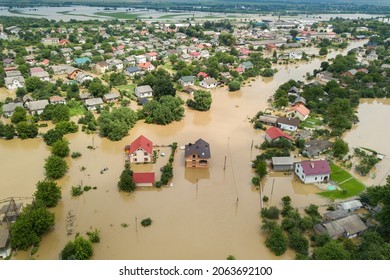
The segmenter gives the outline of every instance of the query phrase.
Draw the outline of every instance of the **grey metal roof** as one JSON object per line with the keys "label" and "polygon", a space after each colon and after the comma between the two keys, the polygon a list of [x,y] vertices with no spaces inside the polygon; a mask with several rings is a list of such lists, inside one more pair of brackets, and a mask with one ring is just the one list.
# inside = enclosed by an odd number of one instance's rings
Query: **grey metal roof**
{"label": "grey metal roof", "polygon": [[346,210],[340,209],[339,210],[331,211],[324,214],[324,218],[327,220],[336,220],[342,218],[343,218],[349,215],[350,213],[349,214]]}
{"label": "grey metal roof", "polygon": [[98,97],[100,98],[96,98],[86,99],[85,102],[86,106],[91,106],[102,105],[103,103],[103,102],[102,98]]}
{"label": "grey metal roof", "polygon": [[35,101],[30,101],[28,105],[30,111],[32,111],[43,110],[49,103],[49,101],[47,100],[37,100]]}
{"label": "grey metal roof", "polygon": [[367,227],[363,221],[362,221],[358,215],[354,214],[349,216],[333,221],[315,225],[315,229],[319,232],[322,233],[326,232],[327,233],[332,237],[336,237],[342,235],[342,234],[349,235],[353,235],[364,231],[368,228]]}
{"label": "grey metal roof", "polygon": [[350,200],[352,201],[347,201],[339,203],[338,206],[340,208],[347,211],[358,209],[362,207],[363,206],[361,202],[358,200]]}
{"label": "grey metal roof", "polygon": [[136,95],[146,93],[153,92],[152,87],[151,89],[150,85],[142,85],[144,86],[139,86],[135,89],[135,93]]}
{"label": "grey metal roof", "polygon": [[115,99],[120,97],[120,94],[115,92],[111,93],[109,93],[104,95],[104,97],[106,100]]}
{"label": "grey metal roof", "polygon": [[259,117],[259,121],[269,123],[276,123],[279,117],[271,115],[262,115]]}
{"label": "grey metal roof", "polygon": [[274,166],[277,165],[293,165],[294,161],[293,163],[293,158],[291,157],[272,157],[272,163]]}
{"label": "grey metal roof", "polygon": [[17,102],[19,103],[12,103],[4,104],[2,108],[3,113],[9,113],[14,111],[16,107],[22,107],[23,109],[23,103],[21,102]]}
{"label": "grey metal roof", "polygon": [[200,138],[194,143],[189,143],[189,144],[185,146],[185,157],[187,157],[195,154],[196,155],[201,158],[211,158],[210,146],[209,145],[207,142]]}

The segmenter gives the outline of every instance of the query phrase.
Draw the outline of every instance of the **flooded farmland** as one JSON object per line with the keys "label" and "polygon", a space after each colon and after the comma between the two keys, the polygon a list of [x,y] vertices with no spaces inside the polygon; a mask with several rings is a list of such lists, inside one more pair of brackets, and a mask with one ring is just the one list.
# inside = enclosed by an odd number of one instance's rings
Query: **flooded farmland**
{"label": "flooded farmland", "polygon": [[[311,72],[320,65],[321,60],[316,59],[310,62],[280,68],[273,78],[258,78],[237,92],[228,92],[225,87],[212,90],[213,102],[210,112],[200,112],[187,109],[184,120],[165,126],[152,125],[138,122],[126,138],[116,142],[80,132],[66,136],[70,143],[71,151],[81,152],[82,156],[77,159],[68,159],[69,173],[57,183],[62,187],[62,200],[52,211],[56,214],[55,227],[43,237],[38,251],[33,257],[37,259],[58,259],[58,254],[69,240],[77,233],[85,234],[89,230],[97,228],[101,231],[101,243],[94,245],[94,259],[223,259],[232,254],[238,259],[293,259],[296,255],[290,250],[280,257],[276,257],[264,246],[265,236],[261,233],[260,204],[259,191],[251,185],[251,179],[254,175],[251,168],[251,162],[258,152],[255,148],[251,149],[252,142],[256,145],[263,141],[265,133],[253,129],[248,120],[258,111],[267,108],[267,101],[280,84],[290,79],[302,79],[306,72]],[[123,148],[141,134],[149,138],[156,145],[168,145],[175,141],[181,146],[201,138],[209,142],[212,157],[210,170],[189,170],[184,167],[184,152],[178,149],[175,156],[173,187],[158,189],[154,188],[138,190],[132,194],[118,192],[117,183],[124,164]],[[2,176],[0,188],[2,198],[13,196],[31,197],[35,190],[35,183],[44,178],[43,164],[50,151],[41,139],[0,141],[0,168]],[[316,195],[317,189],[294,182],[292,176],[276,176],[272,173],[264,182],[264,194],[270,197],[272,205],[279,205],[281,196],[291,195],[293,206],[303,207],[311,203],[324,204],[326,200]],[[97,190],[91,190],[76,198],[70,196],[71,187],[78,184],[96,186]],[[134,168],[138,171],[156,171],[159,178],[159,168],[168,160],[160,155],[156,165],[139,165]],[[139,225],[139,221],[148,217],[154,221],[151,227],[144,228]],[[26,254],[18,253],[15,258],[26,258]],[[353,42],[350,49],[365,42]],[[106,167],[107,171],[101,175],[100,171]],[[330,53],[329,58],[337,54]],[[92,145],[96,149],[87,149]],[[168,148],[164,154],[170,154]]]}

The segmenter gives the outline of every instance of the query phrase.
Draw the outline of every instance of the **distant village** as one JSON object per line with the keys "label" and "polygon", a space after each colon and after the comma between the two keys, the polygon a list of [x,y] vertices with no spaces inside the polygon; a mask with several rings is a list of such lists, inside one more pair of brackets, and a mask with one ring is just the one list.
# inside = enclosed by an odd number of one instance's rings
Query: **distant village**
{"label": "distant village", "polygon": [[[349,43],[364,40],[364,46],[351,50],[353,57],[337,70],[336,60],[321,65],[321,69],[307,75],[308,81],[283,85],[269,102],[269,108],[252,119],[255,129],[262,129],[259,149],[263,157],[253,164],[260,180],[269,172],[293,173],[302,184],[316,184],[326,191],[337,190],[340,196],[331,199],[348,198],[346,202],[337,203],[338,208],[325,214],[322,221],[313,226],[317,234],[326,233],[332,238],[343,236],[350,238],[362,234],[368,227],[354,211],[364,206],[354,193],[343,192],[342,182],[332,177],[334,168],[346,167],[351,161],[345,159],[350,152],[347,144],[338,138],[354,124],[353,109],[347,125],[331,122],[345,112],[342,108],[329,112],[324,106],[333,104],[334,96],[349,99],[346,89],[359,82],[358,97],[390,97],[389,87],[383,86],[389,78],[390,62],[382,44],[389,45],[390,37],[382,41],[371,40],[373,31],[362,25],[349,32],[339,32],[330,22],[276,21],[246,22],[224,21],[193,24],[185,22],[161,23],[127,22],[71,22],[62,24],[45,22],[45,27],[23,23],[12,25],[0,18],[1,65],[0,70],[2,129],[0,137],[7,139],[43,137],[49,146],[49,135],[39,135],[37,128],[42,120],[54,120],[53,109],[65,105],[71,117],[77,117],[85,132],[99,134],[112,140],[121,140],[139,118],[155,124],[166,124],[183,118],[183,112],[163,123],[155,114],[158,103],[168,102],[172,112],[183,105],[182,97],[197,110],[210,110],[213,89],[225,86],[233,92],[257,76],[269,77],[275,74],[278,65],[292,64],[325,56],[329,51],[345,49]],[[200,135],[179,148],[184,151],[185,168],[209,168],[213,163],[209,136]],[[122,149],[129,164],[153,164],[156,156],[154,140],[139,134],[134,140]],[[154,172],[134,172],[131,177],[137,187],[151,187],[171,184],[173,172],[167,163],[167,178],[159,180]],[[101,116],[108,118],[125,107],[127,116],[119,121],[126,124],[124,134],[118,135],[105,126]],[[12,201],[0,209],[0,222],[10,221],[24,208]],[[2,257],[7,257],[10,237],[7,229],[0,229],[0,252]],[[197,95],[208,93],[209,103],[204,107]],[[365,150],[367,154],[377,159],[364,175],[379,161],[377,152]],[[263,174],[257,171],[260,161],[266,162],[266,170]],[[17,122],[15,116],[24,113],[30,115]],[[21,127],[20,122],[26,122],[31,126]],[[320,94],[316,96],[310,93],[318,89]],[[24,40],[25,46],[17,45]]]}

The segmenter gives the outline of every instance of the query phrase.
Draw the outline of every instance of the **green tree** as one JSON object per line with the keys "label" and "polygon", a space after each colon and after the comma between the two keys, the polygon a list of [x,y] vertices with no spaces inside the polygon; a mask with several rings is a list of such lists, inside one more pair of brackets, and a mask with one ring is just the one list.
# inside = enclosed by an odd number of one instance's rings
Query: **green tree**
{"label": "green tree", "polygon": [[219,36],[218,41],[219,39],[220,44],[227,46],[233,46],[235,44],[236,40],[236,39],[232,33],[222,32]]}
{"label": "green tree", "polygon": [[258,161],[255,170],[256,168],[256,172],[259,176],[261,180],[263,178],[268,174],[267,170],[267,166],[265,161],[263,160],[259,160],[261,161]]}
{"label": "green tree", "polygon": [[308,255],[309,243],[308,241],[300,231],[296,229],[293,229],[293,230],[289,232],[288,239],[289,247],[293,249],[298,253],[304,255]]}
{"label": "green tree", "polygon": [[44,169],[45,169],[46,178],[54,180],[62,178],[66,173],[68,171],[68,167],[66,162],[62,158],[55,155],[50,155],[45,161]]}
{"label": "green tree", "polygon": [[135,191],[136,186],[133,180],[133,171],[131,170],[129,165],[126,165],[120,176],[120,178],[118,184],[118,188],[123,191],[127,192],[131,192]]}
{"label": "green tree", "polygon": [[62,121],[68,121],[70,118],[70,111],[68,106],[64,104],[50,104],[45,107],[45,108],[40,117],[41,117],[42,120],[52,120],[54,124],[55,123]]}
{"label": "green tree", "polygon": [[8,140],[13,139],[16,134],[15,130],[15,126],[12,124],[5,124],[5,125],[0,122],[0,137],[4,137]]}
{"label": "green tree", "polygon": [[44,86],[44,82],[38,77],[31,77],[26,79],[25,84],[26,90],[30,93],[36,91],[34,90],[39,90],[43,88]]}
{"label": "green tree", "polygon": [[76,123],[72,121],[61,121],[57,123],[56,122],[55,130],[59,131],[63,135],[71,133],[75,133],[78,131],[78,127]]}
{"label": "green tree", "polygon": [[27,119],[27,114],[26,110],[22,107],[16,107],[13,114],[12,114],[11,118],[11,122],[14,124],[18,124],[19,122],[26,121]]}
{"label": "green tree", "polygon": [[276,225],[270,232],[269,236],[267,238],[265,243],[267,248],[274,252],[276,256],[280,256],[281,255],[287,250],[287,246],[288,242],[286,237],[280,227]]}
{"label": "green tree", "polygon": [[45,207],[52,207],[56,206],[58,202],[61,198],[61,190],[60,188],[55,182],[46,180],[44,181],[39,181],[36,185],[37,190],[36,191],[34,195],[36,200],[38,200],[42,202]]}
{"label": "green tree", "polygon": [[196,90],[194,93],[194,100],[190,99],[187,100],[187,105],[190,107],[200,111],[207,111],[210,109],[212,101],[212,97],[210,92],[201,90]]}
{"label": "green tree", "polygon": [[65,260],[87,260],[91,258],[93,254],[93,249],[91,241],[88,240],[81,236],[77,236],[73,241],[69,241],[61,252],[60,255],[60,259]]}
{"label": "green tree", "polygon": [[68,156],[70,152],[68,140],[67,140],[63,138],[61,139],[56,141],[51,147],[51,151],[53,155],[63,158]]}
{"label": "green tree", "polygon": [[326,47],[322,47],[319,52],[319,55],[322,56],[329,54],[328,53],[328,51]]}
{"label": "green tree", "polygon": [[16,126],[16,130],[18,135],[21,139],[34,138],[38,135],[38,126],[37,128],[36,124],[27,122],[25,121],[21,121],[23,122],[19,122]]}
{"label": "green tree", "polygon": [[349,148],[348,143],[347,143],[340,138],[339,138],[334,142],[333,149],[333,155],[336,157],[341,157],[347,154],[349,150]]}
{"label": "green tree", "polygon": [[273,206],[269,207],[271,208],[262,208],[260,213],[262,218],[273,219],[278,219],[279,217],[280,211],[277,207]]}
{"label": "green tree", "polygon": [[88,87],[88,90],[93,96],[98,97],[102,97],[109,92],[109,88],[107,86],[103,85],[101,80],[98,78],[94,78],[90,83]]}
{"label": "green tree", "polygon": [[49,129],[43,136],[43,138],[46,144],[50,146],[54,144],[57,141],[61,139],[62,139],[63,136],[62,132],[56,129]]}
{"label": "green tree", "polygon": [[40,236],[47,231],[50,227],[54,225],[54,214],[49,212],[45,206],[39,201],[35,201],[34,203],[25,207],[16,220],[11,226],[11,244],[14,249],[19,249],[26,250],[30,245],[38,244],[40,240]]}
{"label": "green tree", "polygon": [[182,101],[178,97],[168,96],[163,96],[159,101],[153,100],[144,105],[143,109],[141,112],[141,118],[145,118],[146,123],[154,123],[164,125],[168,124],[172,122],[181,120],[184,115],[184,109],[182,105]]}
{"label": "green tree", "polygon": [[159,100],[164,96],[175,96],[176,94],[176,90],[171,80],[166,78],[158,78],[154,87],[153,88],[153,97],[155,100]]}
{"label": "green tree", "polygon": [[101,114],[97,120],[99,127],[99,131],[101,136],[109,138],[110,140],[117,141],[122,139],[128,133],[129,129],[133,127],[136,122],[138,118],[135,112],[129,108],[125,107],[121,107],[119,108],[114,108],[111,112],[105,111]]}
{"label": "green tree", "polygon": [[351,257],[348,251],[346,251],[342,244],[334,240],[327,242],[324,246],[320,247],[314,249],[313,256],[314,259],[319,260],[349,260]]}
{"label": "green tree", "polygon": [[239,81],[235,80],[234,80],[228,83],[229,92],[230,91],[235,91],[239,90],[241,85]]}
{"label": "green tree", "polygon": [[293,29],[291,30],[290,31],[290,35],[294,38],[299,34],[298,30]]}

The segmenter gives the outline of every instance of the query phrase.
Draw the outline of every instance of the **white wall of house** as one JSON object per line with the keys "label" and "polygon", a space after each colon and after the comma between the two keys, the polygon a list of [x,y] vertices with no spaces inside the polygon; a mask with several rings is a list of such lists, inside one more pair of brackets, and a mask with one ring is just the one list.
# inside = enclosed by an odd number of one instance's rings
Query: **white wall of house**
{"label": "white wall of house", "polygon": [[141,148],[140,148],[134,152],[135,153],[130,154],[130,162],[133,163],[140,163],[151,162],[152,160],[152,155],[145,151]]}
{"label": "white wall of house", "polygon": [[200,86],[201,86],[208,89],[217,87],[217,84],[216,83],[212,84],[209,84],[203,81],[200,82]]}
{"label": "white wall of house", "polygon": [[309,115],[307,115],[305,116],[300,113],[301,112],[295,111],[291,111],[287,113],[286,116],[291,118],[295,118],[296,117],[302,121],[306,120]]}
{"label": "white wall of house", "polygon": [[290,131],[296,131],[297,129],[297,127],[295,126],[293,126],[285,124],[279,123],[279,125],[280,129]]}
{"label": "white wall of house", "polygon": [[321,183],[321,182],[329,180],[330,176],[330,173],[326,174],[312,175],[307,176],[303,171],[301,164],[297,163],[294,170],[295,173],[303,183],[307,184],[314,183]]}
{"label": "white wall of house", "polygon": [[6,84],[6,87],[11,90],[19,88],[24,87],[24,84],[21,84],[18,80],[14,79],[12,83]]}

